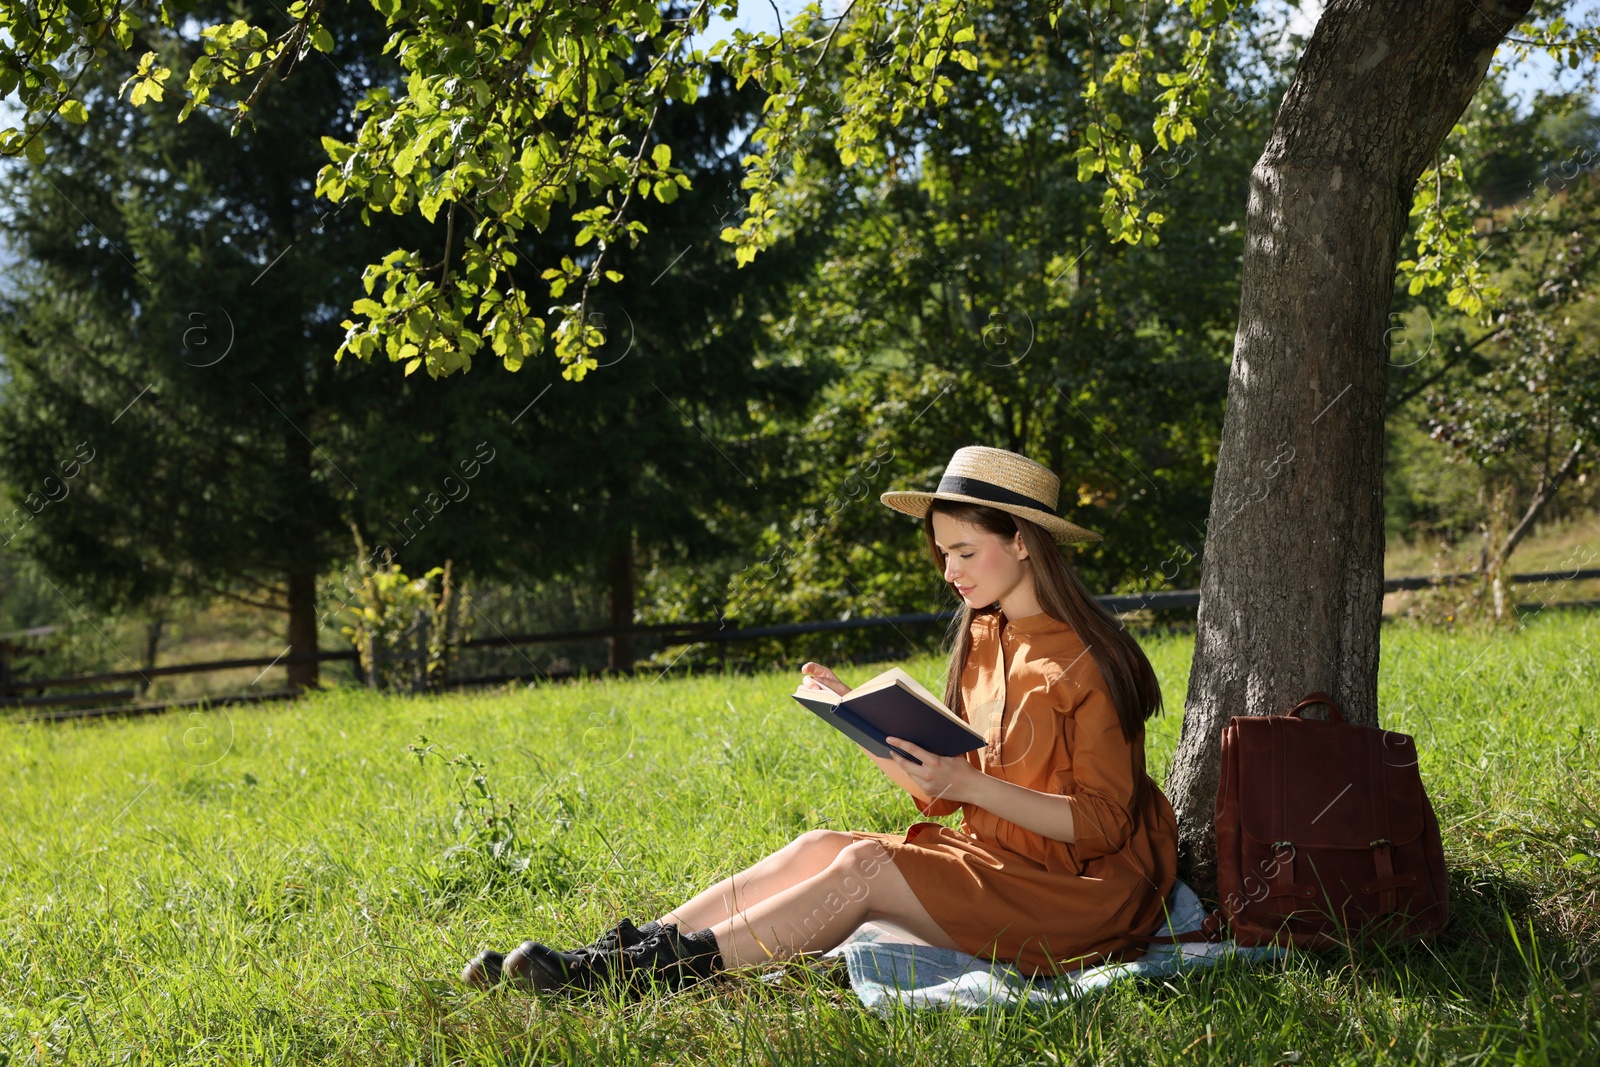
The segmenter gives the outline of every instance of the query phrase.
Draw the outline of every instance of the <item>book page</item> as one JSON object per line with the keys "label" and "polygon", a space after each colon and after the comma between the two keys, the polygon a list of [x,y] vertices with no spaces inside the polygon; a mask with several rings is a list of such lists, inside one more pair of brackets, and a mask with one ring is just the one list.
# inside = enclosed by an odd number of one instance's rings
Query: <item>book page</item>
{"label": "book page", "polygon": [[807,689],[803,684],[795,690],[796,695],[837,705],[846,700],[859,696],[867,695],[897,685],[916,698],[975,736],[982,737],[967,721],[954,714],[945,704],[902,668],[893,667],[852,689],[842,697],[826,687],[819,689]]}
{"label": "book page", "polygon": [[847,698],[855,696],[868,694],[894,685],[901,677],[908,678],[910,677],[898,668],[892,668],[851,689],[845,696]]}
{"label": "book page", "polygon": [[[904,670],[898,667],[893,667],[852,689],[842,699],[869,694],[898,684],[923,701],[958,721],[963,721],[951,713],[940,698],[934,695]],[[808,692],[801,689],[796,692]]]}
{"label": "book page", "polygon": [[811,700],[837,705],[843,697],[824,685],[817,688],[810,688],[802,681],[795,691],[795,696]]}

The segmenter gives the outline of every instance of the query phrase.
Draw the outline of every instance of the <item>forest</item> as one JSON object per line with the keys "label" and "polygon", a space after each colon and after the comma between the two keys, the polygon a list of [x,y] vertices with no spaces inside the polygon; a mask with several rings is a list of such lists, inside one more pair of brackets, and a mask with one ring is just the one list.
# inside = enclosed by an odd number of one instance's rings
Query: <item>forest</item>
{"label": "forest", "polygon": [[[1142,196],[1165,215],[1159,243],[1108,242],[1099,192],[1080,180],[1076,134],[1094,115],[1081,60],[1098,27],[1026,3],[983,15],[978,66],[941,109],[895,127],[881,162],[846,166],[825,131],[783,182],[779,244],[746,264],[720,233],[746,210],[740,168],[763,109],[755,84],[714,72],[694,106],[667,106],[655,129],[682,178],[638,207],[647,236],[606,253],[622,280],[597,290],[586,312],[597,365],[578,381],[548,357],[437,378],[335,353],[365,271],[392,247],[439,247],[449,220],[363,210],[318,193],[323,138],[351,138],[363,95],[398,78],[381,14],[358,4],[326,11],[333,43],[259,96],[245,128],[204,109],[184,118],[175,100],[126,107],[138,46],[88,75],[82,119],[41,128],[42,161],[8,166],[0,327],[0,471],[9,505],[0,552],[0,612],[11,679],[126,673],[172,663],[283,655],[274,667],[136,679],[138,701],[337,684],[429,687],[448,677],[781,665],[814,656],[867,657],[934,647],[940,629],[927,623],[698,644],[648,633],[500,648],[456,647],[469,638],[712,622],[721,628],[936,612],[952,605],[911,526],[871,502],[879,492],[930,482],[955,446],[981,442],[1035,456],[1067,479],[1065,507],[1106,538],[1073,558],[1097,595],[1199,588],[1237,315],[1248,179],[1299,53],[1283,12],[1244,12],[1210,55],[1218,87],[1188,140],[1152,162]],[[1387,574],[1477,573],[1477,583],[1385,600],[1389,614],[1446,625],[1511,616],[1499,574],[1587,567],[1569,529],[1593,531],[1596,386],[1593,309],[1596,119],[1584,86],[1513,92],[1511,68],[1495,66],[1421,182],[1390,314],[1383,496]],[[1475,230],[1470,293],[1448,288],[1438,230],[1449,222]],[[555,258],[574,235],[561,220],[523,238],[529,264]],[[170,61],[200,43],[154,24],[135,32]],[[1158,85],[1123,100],[1130,121],[1150,121]],[[1177,57],[1185,28],[1161,23],[1149,46]],[[1192,608],[1141,613],[1147,625],[1185,625]],[[243,13],[269,27],[285,17],[270,3]],[[355,649],[359,656],[320,665],[305,654]],[[235,9],[195,5],[201,23]]]}

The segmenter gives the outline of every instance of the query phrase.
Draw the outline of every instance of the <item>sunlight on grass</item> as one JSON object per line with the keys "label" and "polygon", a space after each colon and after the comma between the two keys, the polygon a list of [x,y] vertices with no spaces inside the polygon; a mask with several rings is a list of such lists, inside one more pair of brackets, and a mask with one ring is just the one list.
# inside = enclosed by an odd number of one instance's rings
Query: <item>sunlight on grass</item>
{"label": "sunlight on grass", "polygon": [[[1581,1063],[1600,1052],[1600,800],[1595,733],[1600,723],[1600,617],[1547,613],[1514,637],[1451,637],[1397,628],[1385,631],[1380,700],[1386,726],[1416,734],[1452,870],[1453,923],[1433,944],[1307,956],[1255,970],[1228,967],[1160,983],[1125,986],[1051,1015],[874,1017],[847,990],[799,974],[771,984],[745,976],[628,1005],[465,993],[450,978],[477,949],[522,941],[584,942],[624,914],[642,922],[812,827],[900,830],[918,816],[860,753],[790,701],[795,673],[595,682],[421,699],[335,690],[297,704],[77,725],[0,724],[7,775],[0,793],[0,1064],[675,1062],[1197,1063]],[[1145,644],[1163,682],[1168,709],[1149,724],[1150,772],[1162,781],[1178,734],[1192,641],[1162,636]],[[937,684],[943,664],[925,656],[904,665],[922,681]],[[852,681],[880,667],[840,669]]]}

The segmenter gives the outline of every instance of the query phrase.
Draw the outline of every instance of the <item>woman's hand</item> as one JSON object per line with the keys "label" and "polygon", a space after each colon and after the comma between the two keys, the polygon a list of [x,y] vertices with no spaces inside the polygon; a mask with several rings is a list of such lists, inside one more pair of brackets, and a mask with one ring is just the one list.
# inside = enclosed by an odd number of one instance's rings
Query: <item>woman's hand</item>
{"label": "woman's hand", "polygon": [[801,667],[803,677],[802,688],[826,688],[841,696],[851,691],[851,687],[844,684],[829,668],[814,662],[808,662]]}
{"label": "woman's hand", "polygon": [[905,740],[889,737],[887,743],[922,761],[920,765],[891,750],[890,758],[928,799],[944,799],[959,803],[966,799],[966,791],[974,776],[983,777],[983,773],[971,764],[965,756],[947,757],[938,755]]}

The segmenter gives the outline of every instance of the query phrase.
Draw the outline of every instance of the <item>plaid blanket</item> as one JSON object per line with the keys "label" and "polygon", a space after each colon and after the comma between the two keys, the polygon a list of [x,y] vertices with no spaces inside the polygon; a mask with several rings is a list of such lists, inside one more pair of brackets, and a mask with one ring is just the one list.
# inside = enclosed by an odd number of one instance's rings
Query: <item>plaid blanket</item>
{"label": "plaid blanket", "polygon": [[[869,922],[824,957],[843,956],[853,989],[866,1007],[885,1014],[897,1007],[984,1009],[1013,1006],[1044,1007],[1058,1005],[1120,981],[1140,977],[1163,977],[1194,969],[1212,966],[1224,958],[1257,961],[1285,955],[1283,947],[1238,947],[1233,941],[1155,944],[1137,961],[1104,964],[1055,978],[1028,978],[1013,966],[922,943],[901,929]],[[1167,900],[1168,921],[1150,934],[1158,936],[1198,929],[1207,912],[1192,888],[1177,879]]]}

